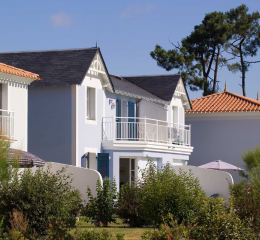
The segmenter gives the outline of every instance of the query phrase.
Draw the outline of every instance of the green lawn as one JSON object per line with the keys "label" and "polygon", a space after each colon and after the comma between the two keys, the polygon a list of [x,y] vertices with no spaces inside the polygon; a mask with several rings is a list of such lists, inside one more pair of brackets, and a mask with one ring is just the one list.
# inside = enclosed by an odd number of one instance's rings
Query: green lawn
{"label": "green lawn", "polygon": [[81,230],[90,229],[94,229],[97,231],[103,231],[101,230],[105,229],[115,236],[118,233],[124,233],[125,235],[125,239],[134,240],[139,240],[141,239],[141,235],[146,231],[152,229],[150,228],[130,228],[120,222],[120,220],[119,219],[118,223],[113,223],[109,224],[109,226],[105,228],[106,227],[95,227],[94,224],[85,222],[84,219],[81,218],[79,222],[77,224],[77,229]]}

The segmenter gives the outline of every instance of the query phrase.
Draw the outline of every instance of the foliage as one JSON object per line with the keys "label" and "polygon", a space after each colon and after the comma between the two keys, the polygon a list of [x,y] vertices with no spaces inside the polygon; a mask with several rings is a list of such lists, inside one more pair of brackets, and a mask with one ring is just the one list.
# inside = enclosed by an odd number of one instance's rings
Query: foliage
{"label": "foliage", "polygon": [[13,174],[16,170],[13,168],[15,168],[19,165],[17,165],[17,161],[19,157],[19,151],[17,151],[17,157],[15,154],[14,159],[10,159],[9,152],[10,147],[11,143],[9,139],[1,134],[1,131],[0,133],[0,183],[5,180],[7,181],[11,179]]}
{"label": "foliage", "polygon": [[23,213],[24,212],[20,212],[15,209],[10,214],[10,218],[9,223],[10,221],[10,227],[6,228],[8,229],[8,233],[5,234],[5,239],[10,239],[14,240],[23,239],[35,239],[35,234],[31,230],[29,227],[29,221],[26,214],[25,216]]}
{"label": "foliage", "polygon": [[[173,49],[167,51],[157,44],[155,50],[150,53],[151,57],[156,60],[159,66],[164,68],[168,71],[175,68],[179,69],[185,81],[185,83],[189,85],[191,90],[196,90],[203,89],[203,96],[216,92],[217,88],[217,74],[219,66],[226,64],[227,60],[222,54],[225,48],[225,45],[231,37],[231,26],[227,20],[227,15],[221,12],[214,12],[206,14],[201,24],[194,27],[194,31],[192,31],[190,35],[182,39],[181,44],[176,45],[172,43],[174,47]],[[209,77],[213,69],[214,74],[213,78]],[[212,68],[215,63],[215,69]]]}
{"label": "foliage", "polygon": [[246,96],[245,85],[245,76],[251,64],[255,63],[260,61],[249,61],[245,59],[248,57],[255,57],[260,46],[260,27],[259,23],[260,15],[258,11],[252,13],[248,13],[248,7],[244,4],[241,5],[234,9],[232,9],[225,14],[228,16],[228,21],[232,26],[232,39],[229,43],[228,49],[230,53],[234,57],[240,59],[236,62],[228,65],[228,69],[233,72],[237,72],[237,71],[241,72],[242,76],[242,85],[243,95]]}
{"label": "foliage", "polygon": [[236,210],[236,214],[244,221],[249,221],[252,228],[256,233],[260,233],[260,221],[259,223],[260,215],[260,208],[259,210],[260,202],[260,147],[257,147],[253,149],[247,149],[249,150],[242,154],[242,158],[245,164],[244,168],[247,172],[241,172],[241,174],[244,178],[244,180],[237,184],[231,187],[231,191],[232,201],[234,205],[234,209]]}
{"label": "foliage", "polygon": [[119,234],[121,233],[116,234],[116,236],[115,236],[104,229],[102,232],[98,232],[94,230],[86,230],[82,232],[78,233],[77,231],[74,235],[74,239],[81,240],[124,240],[124,234]]}
{"label": "foliage", "polygon": [[148,231],[143,234],[142,237],[143,240],[169,240],[167,239],[175,240],[184,239],[188,240],[192,230],[192,227],[190,226],[185,226],[185,224],[178,224],[178,223],[175,219],[174,221],[171,214],[169,214],[167,222],[164,222],[159,228],[159,229],[151,231]]}
{"label": "foliage", "polygon": [[94,220],[101,221],[103,225],[103,226],[107,226],[109,222],[113,222],[115,221],[112,216],[113,216],[114,210],[114,200],[116,199],[117,191],[115,180],[111,182],[109,178],[105,178],[103,181],[103,185],[98,179],[96,187],[97,195],[98,196],[94,197],[89,187],[88,188],[87,192],[88,196],[88,202],[82,212],[82,215],[92,219]]}
{"label": "foliage", "polygon": [[245,74],[251,65],[260,61],[253,61],[247,60],[247,57],[255,57],[260,46],[260,27],[259,23],[260,15],[258,11],[249,14],[247,5],[243,4],[236,8],[226,12],[213,12],[206,14],[201,24],[196,25],[190,35],[182,39],[180,43],[176,44],[172,43],[173,48],[167,51],[157,44],[155,50],[150,53],[151,57],[157,61],[157,65],[167,70],[178,69],[187,85],[189,85],[191,90],[203,90],[204,96],[214,93],[218,90],[217,82],[217,76],[218,72],[223,66],[227,66],[229,70],[234,73],[238,71],[242,73],[242,84],[243,94],[245,97]]}
{"label": "foliage", "polygon": [[252,183],[260,190],[260,147],[258,146],[257,146],[253,149],[249,149],[241,155],[243,160],[245,164],[244,169],[247,171],[243,172],[245,171],[240,172],[241,176],[245,178],[246,181]]}
{"label": "foliage", "polygon": [[211,198],[207,197],[203,202],[202,208],[200,210],[195,221],[196,229],[191,233],[191,237],[195,239],[245,239],[243,240],[250,239],[258,239],[254,233],[249,226],[247,221],[242,221],[236,214],[232,206],[232,201],[230,204],[230,208],[228,208],[224,205],[224,201],[221,197],[215,198]]}
{"label": "foliage", "polygon": [[123,221],[123,223],[128,225],[131,227],[141,227],[147,224],[142,216],[142,213],[140,208],[140,204],[142,196],[141,190],[137,185],[133,184],[126,184],[121,187],[118,197],[118,199],[116,207],[116,212],[118,215]]}
{"label": "foliage", "polygon": [[145,221],[149,224],[159,226],[162,222],[162,217],[166,217],[170,212],[178,223],[184,222],[193,221],[202,204],[202,199],[206,196],[202,189],[197,178],[195,179],[191,172],[187,173],[180,169],[178,173],[171,169],[169,164],[165,165],[158,172],[156,165],[151,161],[149,161],[148,166],[142,173],[142,181],[140,181],[139,186],[141,188],[142,196],[140,204],[140,210]]}
{"label": "foliage", "polygon": [[161,225],[159,229],[154,231],[146,232],[142,237],[144,240],[149,239],[153,240],[180,239],[192,239],[209,240],[213,239],[224,240],[241,239],[245,240],[250,239],[258,239],[256,234],[252,231],[248,224],[240,220],[233,210],[227,209],[224,204],[223,199],[219,198],[210,198],[208,197],[203,200],[202,206],[200,210],[197,214],[195,221],[191,224],[190,222],[180,224],[172,219],[172,215],[170,221],[165,221],[163,225]]}
{"label": "foliage", "polygon": [[260,211],[259,207],[260,203],[260,193],[258,189],[257,188],[256,189],[254,184],[250,183],[247,183],[243,182],[245,183],[235,184],[231,189],[231,191],[232,199],[236,213],[239,217],[241,219],[248,222],[253,230],[257,233],[259,234],[260,232],[260,221],[259,223],[260,215]]}
{"label": "foliage", "polygon": [[82,201],[79,192],[72,187],[71,182],[71,176],[65,173],[66,169],[63,169],[53,174],[50,170],[50,164],[45,172],[42,168],[39,168],[33,173],[30,168],[21,173],[15,173],[12,178],[12,181],[6,181],[1,184],[0,189],[0,215],[8,217],[7,214],[15,209],[26,214],[29,220],[29,227],[35,230],[37,234],[43,234],[48,227],[48,223],[53,219],[58,218],[60,222],[65,228],[69,229],[75,226],[76,221],[76,217],[81,207]]}

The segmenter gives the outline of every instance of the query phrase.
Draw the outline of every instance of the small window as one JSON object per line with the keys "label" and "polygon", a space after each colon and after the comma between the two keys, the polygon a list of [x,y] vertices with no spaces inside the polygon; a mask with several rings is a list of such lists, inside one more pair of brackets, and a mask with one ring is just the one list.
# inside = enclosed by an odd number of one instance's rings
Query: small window
{"label": "small window", "polygon": [[174,124],[178,124],[179,120],[178,107],[177,106],[173,106],[172,109],[172,116],[173,116],[172,120]]}
{"label": "small window", "polygon": [[87,109],[86,110],[87,116],[86,116],[88,120],[96,120],[96,116],[95,118],[96,113],[95,104],[96,106],[95,100],[96,102],[96,93],[95,88],[87,87],[87,92],[86,103],[86,107]]}

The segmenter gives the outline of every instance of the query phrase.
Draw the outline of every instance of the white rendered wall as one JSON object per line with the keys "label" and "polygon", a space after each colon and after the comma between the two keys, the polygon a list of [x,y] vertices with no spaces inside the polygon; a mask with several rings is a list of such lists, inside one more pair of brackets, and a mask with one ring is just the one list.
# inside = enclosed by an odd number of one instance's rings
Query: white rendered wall
{"label": "white rendered wall", "polygon": [[141,117],[142,118],[146,117],[148,118],[155,119],[163,121],[167,121],[167,109],[166,109],[158,104],[152,103],[142,99],[137,104],[137,117]]}
{"label": "white rendered wall", "polygon": [[[103,86],[103,81],[101,76],[95,76],[88,74],[86,74],[85,78],[80,86],[78,86],[77,97],[77,130],[76,128],[77,134],[77,157],[76,166],[81,166],[81,161],[85,154],[89,152],[92,153],[101,153],[102,131],[102,119],[104,115],[104,100],[105,96]],[[86,107],[87,87],[95,88],[95,120],[89,120],[86,118],[87,114],[86,112],[87,108]],[[90,150],[95,148],[95,151]],[[92,168],[94,166],[91,164]]]}
{"label": "white rendered wall", "polygon": [[[51,171],[54,173],[59,170],[60,170],[65,167],[66,169],[66,174],[72,174],[73,181],[72,182],[72,186],[73,186],[77,189],[78,189],[82,196],[83,200],[87,201],[88,200],[87,195],[87,191],[88,185],[91,190],[94,197],[96,197],[96,184],[99,179],[102,183],[102,178],[99,172],[95,171],[95,170],[77,167],[69,165],[52,162],[48,164],[47,162],[43,168],[46,170],[49,164],[51,164]],[[32,170],[36,172],[36,167],[33,167]]]}
{"label": "white rendered wall", "polygon": [[233,183],[233,179],[231,175],[229,173],[222,171],[208,169],[204,169],[192,166],[172,166],[171,168],[175,170],[176,173],[178,173],[180,168],[188,173],[189,173],[190,169],[192,173],[194,177],[194,178],[198,178],[203,190],[204,190],[207,196],[212,196],[213,194],[217,194],[221,195],[224,199],[224,200],[228,200],[230,196],[229,190],[229,186],[234,184]]}
{"label": "white rendered wall", "polygon": [[9,83],[8,86],[8,110],[10,111],[14,111],[14,137],[15,141],[12,143],[11,147],[16,149],[20,149],[26,151],[27,151],[28,147],[28,87],[25,85],[17,83]]}
{"label": "white rendered wall", "polygon": [[18,76],[4,73],[0,73],[0,77],[2,86],[2,110],[14,111],[14,140],[11,144],[11,147],[22,150],[27,151],[28,147],[28,85],[34,80],[27,78]]}
{"label": "white rendered wall", "polygon": [[[184,111],[183,102],[181,96],[178,96],[174,95],[170,104],[168,107],[168,113],[167,118],[168,116],[168,121],[174,123],[185,125],[185,120]],[[173,111],[173,107],[177,107],[178,109],[178,118],[177,116],[178,122],[174,121]]]}
{"label": "white rendered wall", "polygon": [[[229,163],[241,168],[243,168],[244,164],[241,155],[244,152],[248,150],[248,148],[253,148],[260,144],[260,126],[259,128],[260,120],[260,113],[249,113],[235,113],[231,114],[227,113],[205,114],[186,114],[186,118],[187,124],[191,124],[191,143],[194,148],[194,150],[190,157],[189,165],[199,166],[206,163],[216,160],[221,160]],[[234,171],[230,171],[230,172],[236,182],[241,179],[238,172]]]}

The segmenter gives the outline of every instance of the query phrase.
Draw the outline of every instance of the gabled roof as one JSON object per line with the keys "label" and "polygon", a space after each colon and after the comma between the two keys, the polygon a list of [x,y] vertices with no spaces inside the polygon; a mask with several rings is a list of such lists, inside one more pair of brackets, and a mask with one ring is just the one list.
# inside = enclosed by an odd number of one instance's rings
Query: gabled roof
{"label": "gabled roof", "polygon": [[124,76],[123,78],[132,83],[147,91],[163,100],[168,102],[172,100],[175,90],[181,77],[180,74],[173,74],[171,75],[155,75],[135,76]]}
{"label": "gabled roof", "polygon": [[32,79],[37,80],[41,80],[38,74],[37,74],[14,67],[3,63],[0,63],[0,72],[23,77]]}
{"label": "gabled roof", "polygon": [[119,76],[114,75],[110,75],[110,77],[113,83],[115,89],[115,93],[119,94],[133,97],[139,99],[144,99],[148,101],[161,103],[165,104],[169,104],[169,102],[165,101],[158,97],[145,90],[130,82]]}
{"label": "gabled roof", "polygon": [[226,90],[224,90],[224,91],[203,97],[192,100],[191,101],[192,106],[192,110],[186,110],[186,113],[217,113],[238,112],[259,112],[260,110],[260,101],[256,100],[236,94],[230,92]]}
{"label": "gabled roof", "polygon": [[[33,82],[30,86],[47,86],[64,85],[68,85],[81,84],[85,75],[87,72],[96,54],[99,53],[101,57],[103,62],[104,62],[102,55],[98,47],[91,48],[76,49],[60,50],[36,51],[14,52],[4,53],[0,53],[0,62],[24,69],[27,71],[37,72],[41,77],[44,81]],[[111,80],[109,79],[111,83],[113,89],[113,87]],[[105,67],[108,74],[106,66]]]}

